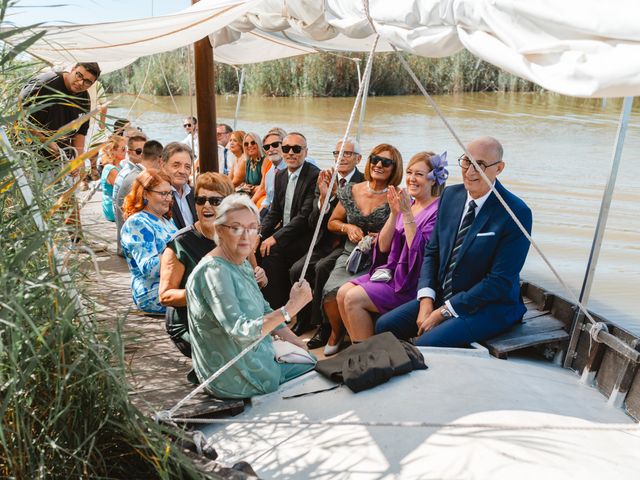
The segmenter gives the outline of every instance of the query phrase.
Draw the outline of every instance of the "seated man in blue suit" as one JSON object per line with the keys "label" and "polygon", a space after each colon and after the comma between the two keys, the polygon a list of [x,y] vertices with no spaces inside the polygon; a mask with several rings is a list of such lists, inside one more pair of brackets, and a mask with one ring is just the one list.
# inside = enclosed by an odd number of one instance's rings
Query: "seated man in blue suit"
{"label": "seated man in blue suit", "polygon": [[[529,248],[529,242],[467,157],[463,155],[459,160],[463,177],[463,185],[456,185],[446,188],[441,197],[437,222],[431,239],[426,247],[418,287],[417,300],[411,301],[380,317],[376,324],[376,333],[390,331],[403,340],[416,337],[414,342],[420,346],[461,347],[477,341],[483,341],[505,332],[522,319],[526,309],[521,299],[519,276]],[[505,167],[502,145],[493,137],[482,137],[471,142],[467,149],[525,228],[531,233],[532,212],[522,200],[510,192],[496,179]]]}

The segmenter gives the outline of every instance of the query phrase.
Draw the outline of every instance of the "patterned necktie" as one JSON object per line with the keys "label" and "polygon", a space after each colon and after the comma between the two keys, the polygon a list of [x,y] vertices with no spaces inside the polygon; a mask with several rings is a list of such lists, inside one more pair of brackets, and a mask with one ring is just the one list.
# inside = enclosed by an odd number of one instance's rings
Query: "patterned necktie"
{"label": "patterned necktie", "polygon": [[472,200],[468,203],[468,209],[457,234],[456,239],[449,263],[443,286],[443,297],[446,302],[452,295],[452,282],[453,272],[456,266],[457,260],[457,255],[463,243],[467,233],[471,226],[475,218],[476,203]]}
{"label": "patterned necktie", "polygon": [[344,178],[340,178],[339,183],[339,187],[342,188],[346,185],[346,179]]}
{"label": "patterned necktie", "polygon": [[292,203],[298,176],[297,172],[288,176],[289,178],[286,190],[283,217],[283,226],[287,225],[290,221]]}

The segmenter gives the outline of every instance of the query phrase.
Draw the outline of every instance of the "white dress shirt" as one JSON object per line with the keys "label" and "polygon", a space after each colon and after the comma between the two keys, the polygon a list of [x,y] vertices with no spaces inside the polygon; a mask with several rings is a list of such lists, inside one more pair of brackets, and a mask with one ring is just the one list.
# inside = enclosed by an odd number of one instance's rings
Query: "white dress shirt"
{"label": "white dress shirt", "polygon": [[176,193],[176,197],[178,206],[185,222],[185,226],[189,226],[194,224],[194,218],[191,212],[187,199],[187,197],[191,191],[189,184],[185,184],[183,187],[183,192],[182,196],[178,193],[176,189],[172,186],[172,190]]}

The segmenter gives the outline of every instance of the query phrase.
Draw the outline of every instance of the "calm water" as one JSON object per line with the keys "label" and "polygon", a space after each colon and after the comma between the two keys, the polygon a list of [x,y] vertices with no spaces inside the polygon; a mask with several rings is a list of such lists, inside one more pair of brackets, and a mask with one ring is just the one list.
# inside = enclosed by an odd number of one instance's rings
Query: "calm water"
{"label": "calm water", "polygon": [[[575,291],[579,291],[588,258],[602,194],[608,177],[621,104],[621,100],[583,100],[544,94],[465,94],[435,98],[463,142],[485,134],[496,136],[504,144],[507,167],[500,177],[501,181],[530,205],[534,215],[534,239],[562,276]],[[640,322],[635,309],[638,304],[636,289],[640,284],[640,205],[639,182],[635,166],[640,149],[640,102],[636,101],[627,135],[614,198],[589,306],[594,310],[640,334]],[[354,99],[318,98],[249,98],[243,100],[237,127],[263,135],[272,125],[303,132],[309,139],[310,154],[323,166],[328,166],[337,140],[343,136]],[[451,168],[450,183],[460,183],[460,172],[455,160],[461,153],[446,128],[422,97],[380,97],[369,99],[361,139],[364,152],[379,143],[386,142],[397,146],[406,161],[419,150],[448,151]],[[141,97],[131,109],[133,97],[122,96],[117,99],[109,115],[129,117],[151,137],[164,142],[183,139],[182,118],[192,110],[187,97],[175,97],[175,105],[169,97]],[[522,276],[557,292],[562,292],[551,272],[532,249]],[[232,125],[236,101],[235,96],[217,97],[218,119]]]}

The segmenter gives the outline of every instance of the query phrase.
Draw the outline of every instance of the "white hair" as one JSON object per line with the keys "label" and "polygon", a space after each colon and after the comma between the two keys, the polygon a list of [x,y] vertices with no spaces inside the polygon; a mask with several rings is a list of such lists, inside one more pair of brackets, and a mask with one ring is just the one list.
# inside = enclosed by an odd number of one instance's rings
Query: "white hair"
{"label": "white hair", "polygon": [[[351,144],[353,147],[353,151],[358,154],[362,153],[361,152],[360,145],[358,141],[354,138],[352,137],[348,137],[344,143],[347,144]],[[341,144],[343,140],[339,140],[338,143]]]}
{"label": "white hair", "polygon": [[[260,224],[260,215],[256,206],[247,194],[241,193],[235,193],[224,198],[216,210],[216,217],[213,224],[217,226],[227,222],[228,214],[232,212],[245,209],[248,210],[255,215],[257,223]],[[214,240],[216,244],[219,244],[219,237],[216,230],[214,234]]]}

